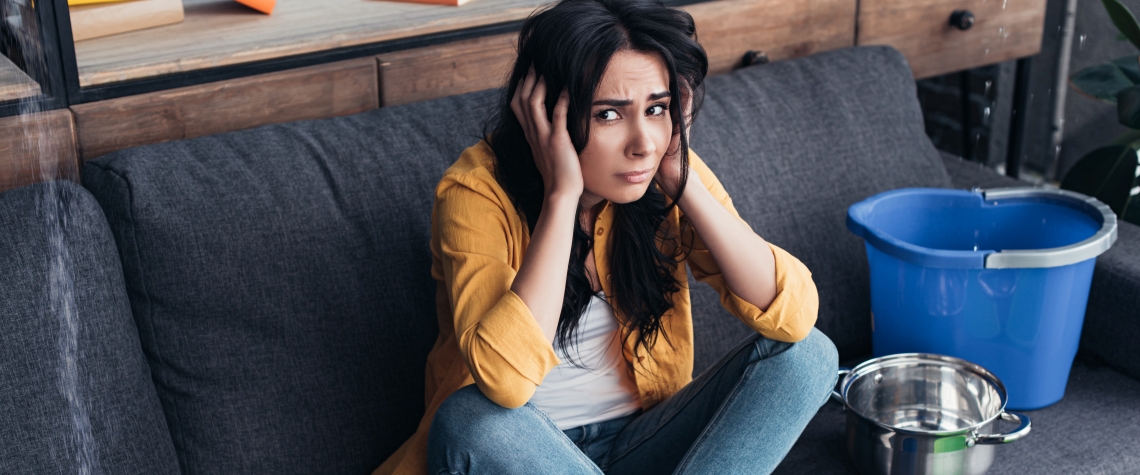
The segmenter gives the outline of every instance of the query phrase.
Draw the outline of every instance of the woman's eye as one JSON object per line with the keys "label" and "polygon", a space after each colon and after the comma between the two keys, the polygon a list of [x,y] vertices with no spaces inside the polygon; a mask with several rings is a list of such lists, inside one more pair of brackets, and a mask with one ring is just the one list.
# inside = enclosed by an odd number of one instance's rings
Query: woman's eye
{"label": "woman's eye", "polygon": [[617,119],[618,115],[616,111],[611,109],[602,111],[597,114],[597,118],[604,121],[612,121]]}
{"label": "woman's eye", "polygon": [[666,110],[665,106],[660,104],[656,104],[652,106],[647,110],[649,115],[653,115],[655,116],[664,114]]}

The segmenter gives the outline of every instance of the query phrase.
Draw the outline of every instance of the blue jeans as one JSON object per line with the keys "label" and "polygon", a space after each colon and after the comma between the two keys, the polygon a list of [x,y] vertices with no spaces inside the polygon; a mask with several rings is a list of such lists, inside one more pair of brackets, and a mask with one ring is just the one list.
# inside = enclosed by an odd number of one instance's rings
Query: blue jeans
{"label": "blue jeans", "polygon": [[677,393],[645,412],[562,431],[541,411],[529,403],[517,409],[505,409],[486,398],[475,386],[466,386],[449,397],[437,412],[430,429],[428,441],[429,474],[656,474],[717,474],[770,473],[777,467],[813,416],[827,400],[837,379],[837,352],[831,340],[814,328],[807,338],[792,345],[753,335]]}

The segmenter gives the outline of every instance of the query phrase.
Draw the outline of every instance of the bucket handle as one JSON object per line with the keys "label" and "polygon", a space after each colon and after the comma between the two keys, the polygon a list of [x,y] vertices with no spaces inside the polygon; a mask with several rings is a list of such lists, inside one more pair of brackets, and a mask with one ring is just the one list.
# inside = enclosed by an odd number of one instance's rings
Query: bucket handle
{"label": "bucket handle", "polygon": [[[839,367],[837,374],[837,380],[836,384],[838,385],[843,383],[848,375],[851,373],[851,369],[844,367]],[[830,395],[831,399],[843,404],[845,404],[842,395],[837,391],[833,388]]]}
{"label": "bucket handle", "polygon": [[973,439],[973,444],[1001,444],[1015,441],[1023,437],[1031,431],[1032,424],[1029,417],[1023,414],[1004,412],[999,417],[1005,421],[1019,423],[1019,427],[1011,432],[1000,434],[992,434],[976,435]]}

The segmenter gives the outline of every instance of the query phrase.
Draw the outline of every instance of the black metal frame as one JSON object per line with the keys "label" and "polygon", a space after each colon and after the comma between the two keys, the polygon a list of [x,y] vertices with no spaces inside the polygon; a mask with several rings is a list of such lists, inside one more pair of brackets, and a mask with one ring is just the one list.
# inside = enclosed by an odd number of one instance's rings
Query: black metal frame
{"label": "black metal frame", "polygon": [[[56,26],[55,4],[45,1],[38,4],[35,9],[38,33],[40,37],[43,57],[38,59],[43,61],[46,74],[42,77],[32,77],[41,87],[41,94],[37,97],[20,101],[0,102],[0,117],[13,116],[25,112],[20,109],[44,111],[63,108],[69,105],[66,84],[62,75],[52,73],[61,71],[61,59],[58,46],[58,32]],[[29,74],[38,75],[34,70]],[[66,0],[61,1],[66,7]]]}

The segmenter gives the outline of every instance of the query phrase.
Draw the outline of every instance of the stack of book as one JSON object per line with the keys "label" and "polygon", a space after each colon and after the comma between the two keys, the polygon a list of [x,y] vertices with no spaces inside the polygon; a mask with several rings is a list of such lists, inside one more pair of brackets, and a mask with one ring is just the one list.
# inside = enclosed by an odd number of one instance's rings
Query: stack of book
{"label": "stack of book", "polygon": [[163,25],[182,22],[184,16],[182,0],[68,0],[73,39],[77,41]]}

